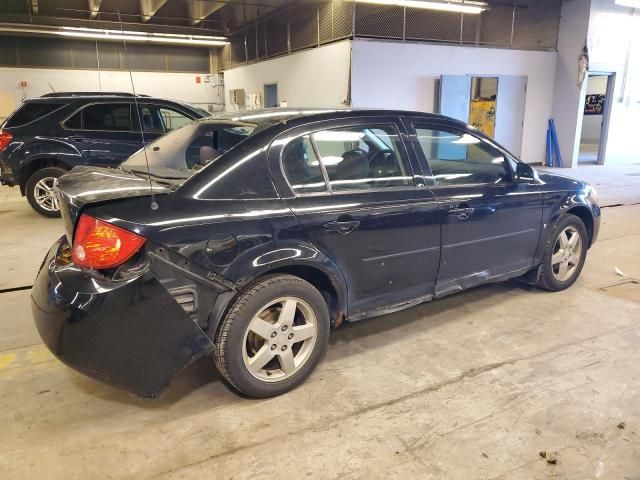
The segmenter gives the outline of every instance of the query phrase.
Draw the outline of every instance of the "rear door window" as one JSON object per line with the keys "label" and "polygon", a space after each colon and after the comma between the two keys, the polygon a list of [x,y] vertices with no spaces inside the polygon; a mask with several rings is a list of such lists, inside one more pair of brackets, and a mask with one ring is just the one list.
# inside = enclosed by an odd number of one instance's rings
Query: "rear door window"
{"label": "rear door window", "polygon": [[34,102],[23,104],[18,110],[9,117],[5,126],[7,128],[23,126],[47,115],[65,106],[67,103],[45,103]]}
{"label": "rear door window", "polygon": [[316,144],[320,159],[326,171],[332,191],[365,190],[400,187],[408,187],[413,185],[412,174],[397,131],[392,124],[366,127],[351,127],[319,131],[312,134],[312,138]]}
{"label": "rear door window", "polygon": [[[165,129],[162,117],[159,109],[156,105],[146,104],[139,105],[140,114],[140,118],[144,131],[144,132],[161,134],[165,133]],[[139,125],[135,126],[139,128]]]}
{"label": "rear door window", "polygon": [[82,115],[83,129],[88,130],[111,131],[132,131],[132,117],[131,104],[127,103],[101,103],[87,106],[82,111]]}

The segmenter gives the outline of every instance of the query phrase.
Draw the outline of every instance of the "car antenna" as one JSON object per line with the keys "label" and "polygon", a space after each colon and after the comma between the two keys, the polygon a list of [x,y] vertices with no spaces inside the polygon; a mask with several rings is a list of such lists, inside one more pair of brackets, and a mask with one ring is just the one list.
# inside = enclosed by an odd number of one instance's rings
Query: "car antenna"
{"label": "car antenna", "polygon": [[156,210],[159,208],[154,195],[148,159],[143,127],[134,84],[131,67],[128,55],[127,46],[119,9],[117,13],[123,40],[124,52],[130,79],[136,111],[136,115],[139,125],[143,151],[145,159],[150,190],[151,198],[151,202],[150,206],[151,210]]}
{"label": "car antenna", "polygon": [[55,90],[49,81],[48,84],[51,89],[54,94],[55,92]]}

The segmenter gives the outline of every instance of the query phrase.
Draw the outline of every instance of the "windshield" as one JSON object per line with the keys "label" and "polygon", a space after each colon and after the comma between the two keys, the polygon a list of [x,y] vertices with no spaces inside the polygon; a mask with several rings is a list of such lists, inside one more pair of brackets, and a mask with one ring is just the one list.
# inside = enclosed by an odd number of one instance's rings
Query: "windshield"
{"label": "windshield", "polygon": [[128,170],[146,172],[148,163],[149,169],[156,172],[169,170],[190,171],[194,172],[199,168],[215,160],[229,150],[246,139],[254,132],[256,125],[250,123],[226,121],[218,122],[192,122],[161,137],[147,146],[145,155],[145,149],[140,149],[121,165],[122,170]]}

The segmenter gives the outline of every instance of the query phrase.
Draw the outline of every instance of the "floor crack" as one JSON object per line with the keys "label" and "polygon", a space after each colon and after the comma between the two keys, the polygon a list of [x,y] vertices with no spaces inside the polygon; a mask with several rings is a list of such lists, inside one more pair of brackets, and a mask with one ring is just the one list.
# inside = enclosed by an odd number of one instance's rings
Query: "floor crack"
{"label": "floor crack", "polygon": [[[325,431],[350,418],[360,416],[370,412],[409,400],[430,393],[440,390],[449,386],[497,369],[507,365],[512,365],[520,362],[529,360],[562,350],[562,349],[589,342],[613,333],[623,333],[635,330],[637,325],[632,327],[611,329],[595,335],[558,346],[523,357],[515,358],[471,368],[449,379],[434,384],[419,390],[385,402],[365,407],[334,419],[329,423],[323,422],[321,427],[305,426],[303,430]],[[276,440],[299,434],[301,431],[295,430],[276,437],[271,437],[267,439],[250,444],[240,445],[198,460],[155,474],[150,478],[156,478],[209,461],[213,461],[239,452],[270,443]]]}

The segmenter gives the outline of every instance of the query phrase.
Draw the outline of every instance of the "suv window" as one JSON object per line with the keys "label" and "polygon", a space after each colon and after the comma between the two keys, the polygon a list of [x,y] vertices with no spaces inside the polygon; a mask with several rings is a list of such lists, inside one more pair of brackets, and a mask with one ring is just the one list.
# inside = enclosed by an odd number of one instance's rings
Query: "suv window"
{"label": "suv window", "polygon": [[182,113],[170,108],[164,107],[159,107],[159,111],[165,127],[166,131],[170,131],[181,127],[187,124],[192,122],[193,120]]}
{"label": "suv window", "polygon": [[25,103],[9,117],[5,126],[7,128],[23,126],[51,113],[66,105],[66,103],[49,103],[32,102],[28,103]]}
{"label": "suv window", "polygon": [[125,131],[132,131],[131,104],[127,103],[100,103],[87,106],[82,111],[82,119],[83,129],[88,130]]}
{"label": "suv window", "polygon": [[362,190],[411,186],[413,182],[410,168],[404,155],[401,141],[395,127],[391,125],[377,125],[365,127],[353,127],[325,130],[313,133],[312,138],[316,143],[321,162],[325,168],[332,191]]}
{"label": "suv window", "polygon": [[510,180],[510,172],[504,157],[500,152],[473,135],[457,131],[416,126],[416,132],[419,144],[431,169],[433,177],[437,185],[486,184],[499,184]]}
{"label": "suv window", "polygon": [[[144,132],[155,133],[165,133],[164,123],[157,106],[147,104],[143,104],[139,106],[141,116],[140,117]],[[140,128],[137,124],[136,127]]]}
{"label": "suv window", "polygon": [[162,106],[150,104],[140,104],[140,108],[142,124],[145,132],[156,133],[164,133],[181,127],[194,121],[182,113],[170,108]]}

